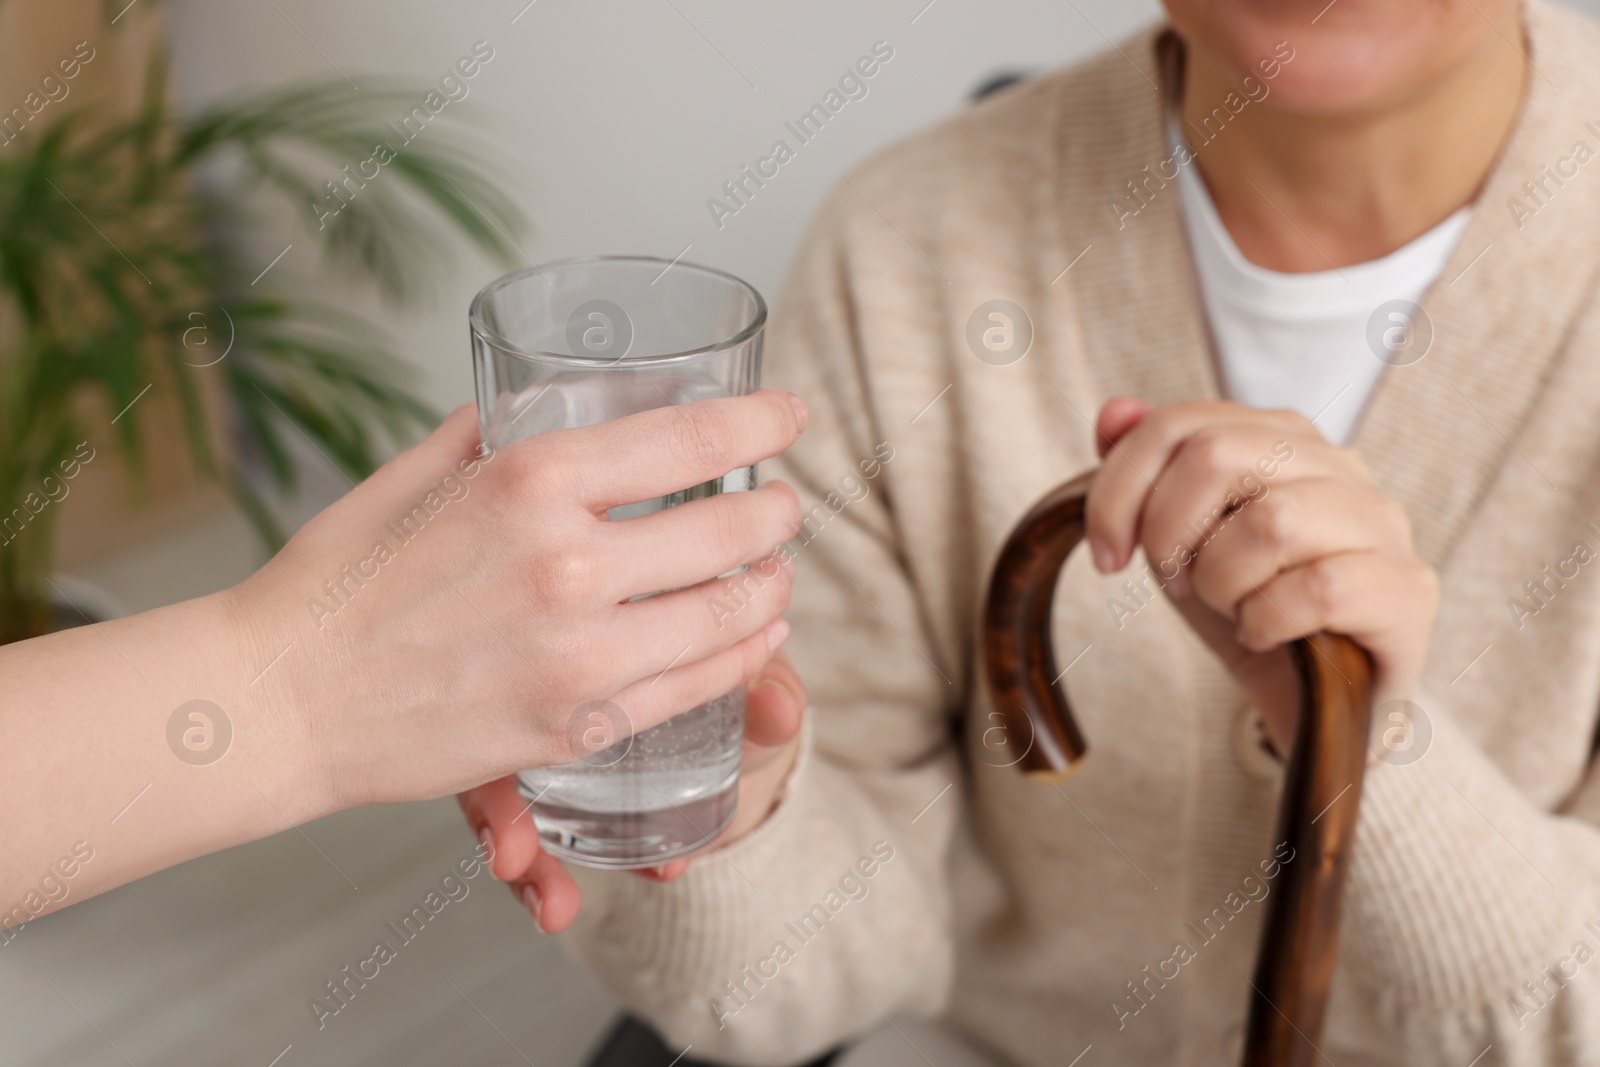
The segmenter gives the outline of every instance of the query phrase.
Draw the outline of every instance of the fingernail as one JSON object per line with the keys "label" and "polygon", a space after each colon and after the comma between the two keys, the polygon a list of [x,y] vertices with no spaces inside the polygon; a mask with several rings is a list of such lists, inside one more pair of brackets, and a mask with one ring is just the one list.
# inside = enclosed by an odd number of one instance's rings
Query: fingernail
{"label": "fingernail", "polygon": [[484,853],[484,860],[493,874],[493,861],[495,854],[495,842],[492,829],[486,825],[477,833],[481,848]]}
{"label": "fingernail", "polygon": [[806,405],[797,394],[790,392],[789,397],[790,402],[795,412],[800,429],[804,429],[808,420],[808,413]]}
{"label": "fingernail", "polygon": [[541,921],[542,902],[533,884],[526,884],[521,893],[522,902],[536,923],[542,930]]}
{"label": "fingernail", "polygon": [[768,626],[766,636],[769,651],[775,651],[784,641],[790,633],[790,625],[781,617]]}
{"label": "fingernail", "polygon": [[1096,537],[1091,537],[1089,541],[1091,554],[1095,567],[1102,573],[1108,573],[1115,569],[1115,560],[1109,546]]}

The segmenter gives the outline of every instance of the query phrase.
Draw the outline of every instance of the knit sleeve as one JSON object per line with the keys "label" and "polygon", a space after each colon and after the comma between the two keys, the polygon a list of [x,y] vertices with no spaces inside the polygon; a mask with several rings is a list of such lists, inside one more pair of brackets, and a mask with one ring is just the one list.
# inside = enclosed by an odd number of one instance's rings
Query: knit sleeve
{"label": "knit sleeve", "polygon": [[965,791],[951,729],[957,697],[956,668],[940,660],[922,621],[927,617],[897,544],[892,502],[894,444],[875,429],[868,376],[855,325],[847,198],[834,197],[808,240],[769,333],[767,382],[794,390],[809,403],[809,426],[791,454],[763,469],[795,486],[805,511],[804,527],[794,541],[796,576],[788,651],[810,694],[801,756],[773,813],[755,832],[696,860],[682,879],[664,885],[621,874],[581,872],[585,903],[570,946],[607,989],[697,1058],[773,1064],[796,1063],[872,1027],[893,1012],[932,1015],[942,1010],[952,980],[954,955],[945,862]]}
{"label": "knit sleeve", "polygon": [[1532,803],[1449,716],[1447,699],[1425,694],[1417,702],[1428,710],[1431,739],[1421,759],[1402,765],[1375,763],[1369,770],[1346,900],[1341,966],[1348,978],[1336,988],[1334,1019],[1342,996],[1363,998],[1367,1009],[1385,1022],[1377,1032],[1338,1035],[1342,1044],[1371,1045],[1390,1062],[1519,1067],[1600,1063],[1600,779],[1594,771],[1563,812],[1549,812]]}

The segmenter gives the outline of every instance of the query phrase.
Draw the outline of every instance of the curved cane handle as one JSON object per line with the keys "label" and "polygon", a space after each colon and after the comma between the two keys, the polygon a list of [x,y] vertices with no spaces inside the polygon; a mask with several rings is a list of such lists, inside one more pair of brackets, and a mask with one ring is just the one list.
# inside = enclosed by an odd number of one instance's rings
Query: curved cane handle
{"label": "curved cane handle", "polygon": [[[1322,1058],[1316,1049],[1335,963],[1342,892],[1355,832],[1367,750],[1372,666],[1366,652],[1345,636],[1318,633],[1290,647],[1302,691],[1301,714],[1279,809],[1278,838],[1294,850],[1283,866],[1268,907],[1254,978],[1244,1054],[1245,1067],[1308,1067]],[[1024,773],[1052,778],[1071,773],[1088,750],[1066,697],[1054,655],[1051,614],[1056,584],[1067,556],[1084,536],[1084,510],[1092,471],[1054,489],[1022,519],[1003,548],[991,579],[984,615],[983,652],[993,704],[1003,718],[1008,739],[1027,739],[1027,748],[1017,764]]]}

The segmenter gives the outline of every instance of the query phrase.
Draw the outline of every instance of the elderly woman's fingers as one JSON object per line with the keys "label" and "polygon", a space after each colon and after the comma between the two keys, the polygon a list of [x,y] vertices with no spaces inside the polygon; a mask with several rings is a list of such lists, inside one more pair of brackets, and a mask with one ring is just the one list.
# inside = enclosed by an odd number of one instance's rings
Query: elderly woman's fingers
{"label": "elderly woman's fingers", "polygon": [[503,881],[511,882],[527,874],[539,853],[538,835],[525,800],[520,793],[515,775],[510,775],[459,794],[458,801],[473,832],[491,851],[491,859],[487,861],[494,876]]}
{"label": "elderly woman's fingers", "polygon": [[554,934],[561,932],[577,917],[581,902],[581,895],[578,886],[562,863],[548,853],[539,852],[528,875],[512,883],[510,889],[542,932]]}

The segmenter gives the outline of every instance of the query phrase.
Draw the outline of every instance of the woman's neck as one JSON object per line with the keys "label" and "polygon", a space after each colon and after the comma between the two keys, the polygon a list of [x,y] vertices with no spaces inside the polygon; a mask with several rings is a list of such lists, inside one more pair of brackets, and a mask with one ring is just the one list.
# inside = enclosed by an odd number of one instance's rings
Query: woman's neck
{"label": "woman's neck", "polygon": [[[1260,266],[1284,272],[1322,271],[1381,258],[1428,231],[1476,196],[1517,116],[1527,71],[1514,13],[1510,25],[1489,36],[1467,60],[1399,105],[1373,110],[1371,114],[1323,116],[1288,113],[1254,104],[1195,156],[1222,221],[1245,257]],[[1237,86],[1238,79],[1191,48],[1185,61],[1182,114],[1185,124],[1198,123]]]}

